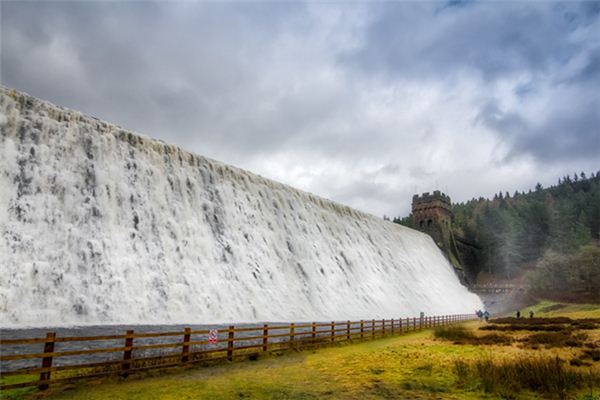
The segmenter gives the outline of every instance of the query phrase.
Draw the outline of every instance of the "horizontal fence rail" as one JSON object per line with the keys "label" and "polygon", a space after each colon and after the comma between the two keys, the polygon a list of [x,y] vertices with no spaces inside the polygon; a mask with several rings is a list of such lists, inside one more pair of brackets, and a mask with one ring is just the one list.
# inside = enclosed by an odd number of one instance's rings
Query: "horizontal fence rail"
{"label": "horizontal fence rail", "polygon": [[[219,360],[233,361],[237,358],[246,358],[265,352],[307,348],[335,343],[367,340],[476,319],[470,314],[431,316],[407,318],[372,320],[277,324],[239,327],[232,325],[224,329],[193,330],[187,327],[180,331],[149,333],[137,333],[131,329],[120,335],[110,335],[58,337],[55,332],[48,332],[46,337],[15,339],[0,339],[0,378],[11,376],[27,376],[27,381],[15,383],[0,384],[0,390],[4,390],[35,386],[42,390],[47,389],[50,384],[86,378],[116,375],[124,377],[137,372],[153,369],[165,369],[195,363],[206,363]],[[76,343],[79,347],[67,347]]]}

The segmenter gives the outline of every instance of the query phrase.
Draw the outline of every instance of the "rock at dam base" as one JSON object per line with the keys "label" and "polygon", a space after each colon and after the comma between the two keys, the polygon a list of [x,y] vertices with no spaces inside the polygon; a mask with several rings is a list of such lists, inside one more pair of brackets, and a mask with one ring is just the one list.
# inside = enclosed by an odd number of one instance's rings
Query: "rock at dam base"
{"label": "rock at dam base", "polygon": [[433,314],[466,313],[482,307],[479,298],[460,284],[451,266],[429,236],[322,198],[120,128],[116,126],[0,86],[0,323],[2,327],[53,326],[100,324],[147,324],[368,319]]}

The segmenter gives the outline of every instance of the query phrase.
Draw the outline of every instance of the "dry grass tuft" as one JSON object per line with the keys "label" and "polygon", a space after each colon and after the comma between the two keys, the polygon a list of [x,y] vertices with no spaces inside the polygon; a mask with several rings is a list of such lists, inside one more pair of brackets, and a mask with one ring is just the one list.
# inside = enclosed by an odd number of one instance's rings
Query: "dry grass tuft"
{"label": "dry grass tuft", "polygon": [[558,347],[581,347],[584,345],[584,341],[589,337],[584,333],[574,333],[563,331],[559,332],[543,332],[530,335],[520,340],[523,342],[530,345],[543,345],[547,348]]}
{"label": "dry grass tuft", "polygon": [[524,390],[528,390],[543,394],[548,397],[555,396],[561,399],[566,399],[573,391],[588,387],[592,388],[600,382],[600,375],[580,372],[566,366],[564,361],[557,357],[526,357],[498,362],[487,356],[479,359],[470,364],[463,361],[455,361],[454,370],[457,380],[457,385],[462,385],[472,380],[478,381],[484,392],[497,394],[504,398],[513,398],[518,393]]}
{"label": "dry grass tuft", "polygon": [[434,338],[451,341],[455,344],[487,345],[496,345],[494,344],[506,345],[511,343],[512,339],[508,336],[495,333],[479,336],[474,335],[473,332],[467,329],[463,326],[446,326],[442,327],[439,327],[434,330]]}

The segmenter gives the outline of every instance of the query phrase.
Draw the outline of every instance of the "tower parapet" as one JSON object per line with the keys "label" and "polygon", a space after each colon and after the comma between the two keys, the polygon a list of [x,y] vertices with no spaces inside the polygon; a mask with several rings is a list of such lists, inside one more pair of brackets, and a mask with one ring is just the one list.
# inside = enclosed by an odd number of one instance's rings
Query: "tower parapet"
{"label": "tower parapet", "polygon": [[[415,194],[412,200],[412,213],[414,226],[418,229],[428,231],[438,242],[441,237],[437,237],[431,231],[440,229],[449,230],[451,225],[453,216],[452,209],[451,200],[449,196],[437,190],[432,193],[426,192],[421,195]],[[441,236],[445,236],[441,231]]]}

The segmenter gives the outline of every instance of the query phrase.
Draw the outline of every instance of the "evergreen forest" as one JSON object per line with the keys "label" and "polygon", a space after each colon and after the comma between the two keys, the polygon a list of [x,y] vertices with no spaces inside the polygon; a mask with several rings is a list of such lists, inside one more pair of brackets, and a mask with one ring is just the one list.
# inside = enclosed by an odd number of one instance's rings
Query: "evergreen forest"
{"label": "evergreen forest", "polygon": [[[539,184],[527,192],[499,192],[491,200],[482,197],[453,205],[453,235],[479,246],[479,270],[499,279],[513,279],[524,276],[533,289],[543,292],[557,292],[596,298],[600,297],[600,171],[587,177],[584,172],[560,178],[556,185],[546,188]],[[404,218],[394,218],[394,222],[412,227],[411,216]]]}

